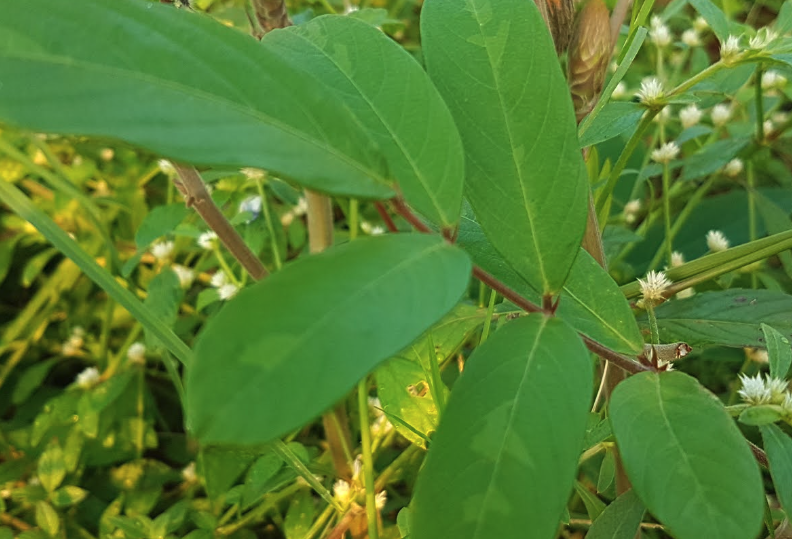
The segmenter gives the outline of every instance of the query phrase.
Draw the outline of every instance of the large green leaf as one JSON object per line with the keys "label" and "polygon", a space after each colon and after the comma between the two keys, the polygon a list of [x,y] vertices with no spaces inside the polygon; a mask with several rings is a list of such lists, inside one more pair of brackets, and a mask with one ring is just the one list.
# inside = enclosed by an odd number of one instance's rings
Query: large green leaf
{"label": "large green leaf", "polygon": [[771,474],[778,498],[787,515],[792,514],[792,439],[777,426],[771,424],[760,427]]}
{"label": "large green leaf", "polygon": [[4,74],[0,94],[0,121],[35,130],[117,138],[181,161],[227,167],[255,166],[266,168],[321,191],[383,198],[393,193],[386,183],[385,168],[370,138],[348,109],[317,87],[313,79],[282,60],[271,49],[207,16],[154,3],[135,0],[80,0],[79,5],[43,0],[6,0],[0,20],[0,72]]}
{"label": "large green leaf", "polygon": [[703,345],[720,345],[738,347],[765,347],[760,324],[765,323],[773,327],[788,338],[792,335],[792,296],[776,291],[762,290],[733,289],[724,291],[697,293],[693,297],[681,300],[668,301],[656,309],[656,313],[661,342],[671,342],[682,341],[694,346]]}
{"label": "large green leaf", "polygon": [[722,539],[748,539],[756,536],[762,523],[764,493],[759,469],[744,438],[717,398],[701,386],[694,378],[680,372],[658,373],[647,372],[632,376],[617,386],[612,396],[610,414],[613,430],[626,471],[635,491],[646,506],[677,539],[717,538]]}
{"label": "large green leaf", "polygon": [[322,16],[303,25],[291,27],[286,31],[270,32],[263,41],[281,57],[304,69],[316,78],[316,85],[324,87],[326,92],[347,105],[369,132],[387,159],[389,172],[397,181],[407,201],[418,211],[437,224],[446,226],[455,224],[459,218],[464,176],[464,160],[461,140],[447,106],[420,65],[401,47],[383,33],[370,25],[350,17]]}
{"label": "large green leaf", "polygon": [[[636,354],[642,351],[643,339],[628,303],[616,283],[587,252],[579,248],[579,253],[574,262],[567,280],[562,289],[557,315],[578,331],[612,349],[625,354]],[[458,245],[467,251],[476,264],[521,295],[536,303],[542,302],[539,293],[507,265],[487,240],[468,208],[464,208],[457,241]]]}
{"label": "large green leaf", "polygon": [[504,259],[532,286],[543,293],[559,293],[574,260],[585,228],[587,185],[576,135],[576,123],[567,85],[558,63],[552,40],[534,3],[523,0],[467,0],[463,3],[453,0],[425,0],[421,18],[423,48],[428,71],[450,108],[461,134],[466,154],[466,190],[483,230]]}
{"label": "large green leaf", "polygon": [[344,395],[363,375],[410,343],[457,304],[469,281],[470,264],[466,254],[435,236],[407,234],[365,238],[298,261],[241,292],[210,321],[196,343],[194,365],[187,373],[188,420],[191,429],[203,442],[264,443],[309,421]]}
{"label": "large green leaf", "polygon": [[577,462],[585,433],[592,390],[592,373],[588,353],[572,329],[558,319],[532,315],[509,323],[495,333],[471,356],[461,377],[454,386],[445,414],[434,438],[416,487],[411,534],[412,539],[434,539],[448,536],[456,539],[523,538],[545,539],[554,535],[573,486]]}

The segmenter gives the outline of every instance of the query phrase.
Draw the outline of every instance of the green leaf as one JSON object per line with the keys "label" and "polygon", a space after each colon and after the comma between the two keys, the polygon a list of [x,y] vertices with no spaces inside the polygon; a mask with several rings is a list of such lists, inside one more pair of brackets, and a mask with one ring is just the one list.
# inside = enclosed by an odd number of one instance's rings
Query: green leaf
{"label": "green leaf", "polygon": [[644,107],[636,103],[628,102],[609,102],[592,122],[590,126],[580,138],[580,147],[584,147],[598,144],[616,137],[629,130],[634,130],[645,111]]}
{"label": "green leaf", "polygon": [[245,448],[233,446],[220,446],[212,445],[201,448],[197,462],[209,498],[216,499],[226,493],[236,482],[239,477],[251,464],[257,457],[260,452]]}
{"label": "green leaf", "polygon": [[792,3],[788,2],[783,2],[779,11],[774,25],[774,29],[778,34],[783,35],[792,30]]}
{"label": "green leaf", "polygon": [[244,510],[252,505],[264,494],[270,491],[274,487],[272,480],[283,466],[283,460],[276,454],[272,452],[267,452],[255,461],[248,471],[245,480],[242,495],[242,509]]}
{"label": "green leaf", "polygon": [[[0,25],[0,72],[5,73],[0,93],[0,120],[30,130],[117,138],[179,161],[225,167],[261,167],[321,191],[363,197],[387,197],[392,194],[377,150],[351,112],[316,86],[313,79],[278,57],[269,47],[204,15],[150,2],[131,0],[83,0],[79,9],[42,0],[14,0],[6,3]],[[123,43],[123,54],[106,44],[110,42]]]}
{"label": "green leaf", "polygon": [[739,416],[739,421],[744,424],[754,426],[760,426],[774,423],[782,419],[783,415],[781,408],[776,405],[760,405],[758,406],[751,406],[745,409]]}
{"label": "green leaf", "polygon": [[772,327],[762,323],[760,326],[765,338],[768,355],[771,376],[778,378],[785,379],[792,364],[792,347],[790,347],[790,340]]}
{"label": "green leaf", "polygon": [[760,428],[769,464],[770,471],[778,498],[787,515],[792,514],[792,439],[776,425],[767,425]]}
{"label": "green leaf", "polygon": [[389,174],[398,182],[401,191],[409,204],[432,221],[443,226],[452,226],[458,221],[462,197],[464,174],[464,160],[461,140],[447,106],[422,68],[404,49],[382,32],[366,23],[349,17],[324,16],[282,32],[271,32],[264,39],[265,44],[285,59],[311,73],[326,94],[347,105],[377,144],[387,161]]}
{"label": "green leaf", "polygon": [[57,357],[38,362],[24,371],[19,378],[13,390],[11,399],[13,404],[17,405],[24,402],[35,390],[39,388],[49,372],[58,361]]}
{"label": "green leaf", "polygon": [[77,504],[84,500],[88,496],[88,491],[76,486],[69,485],[61,488],[52,493],[50,499],[55,506],[60,508],[67,507]]}
{"label": "green leaf", "polygon": [[[783,209],[769,198],[758,191],[753,191],[753,197],[754,201],[769,233],[774,234],[780,233],[789,230],[792,225],[789,216],[789,212]],[[777,253],[787,276],[792,277],[792,254],[788,251]]]}
{"label": "green leaf", "polygon": [[144,249],[157,239],[173,232],[176,228],[189,214],[189,210],[183,202],[177,204],[173,204],[158,206],[152,209],[144,218],[135,234],[135,239],[136,247],[140,250]]}
{"label": "green leaf", "polygon": [[750,141],[750,137],[742,137],[733,139],[721,140],[707,145],[700,151],[688,157],[684,161],[684,167],[679,180],[685,181],[700,178],[718,171],[736,156],[741,150],[747,146]]}
{"label": "green leaf", "polygon": [[192,431],[204,442],[263,443],[306,423],[340,399],[357,381],[382,361],[406,346],[453,307],[467,287],[471,268],[466,254],[433,235],[401,234],[364,238],[297,261],[262,281],[239,292],[206,326],[196,344],[196,361],[187,374],[188,422]]}
{"label": "green leaf", "polygon": [[792,319],[789,315],[792,310],[792,296],[776,291],[762,290],[733,289],[724,291],[698,293],[690,298],[666,302],[655,309],[661,342],[686,342],[692,346],[717,345],[736,347],[765,347],[760,324],[765,323],[772,326],[786,336],[792,336]]}
{"label": "green leaf", "polygon": [[645,372],[633,376],[618,385],[612,395],[610,414],[613,430],[627,474],[636,492],[650,512],[665,525],[671,535],[679,539],[699,539],[703,537],[717,537],[721,539],[743,539],[756,536],[762,523],[764,493],[758,466],[745,440],[717,398],[701,386],[694,378],[680,372],[658,373]]}
{"label": "green leaf", "polygon": [[39,459],[37,470],[37,475],[43,487],[49,492],[53,492],[61,483],[65,477],[66,473],[66,467],[63,452],[57,440],[54,437],[49,443]]}
{"label": "green leaf", "polygon": [[35,516],[37,526],[51,536],[55,536],[60,528],[60,520],[58,515],[54,508],[48,503],[44,501],[40,501],[36,503]]}
{"label": "green leaf", "polygon": [[612,502],[593,523],[587,534],[585,539],[633,539],[639,529],[645,510],[643,505],[632,488],[621,495]]}
{"label": "green leaf", "polygon": [[430,447],[425,465],[419,477],[412,506],[411,539],[433,539],[446,536],[457,539],[514,537],[545,539],[555,533],[572,488],[587,421],[593,387],[591,365],[587,351],[572,329],[558,319],[532,315],[508,323],[474,351],[452,392],[442,421]]}
{"label": "green leaf", "polygon": [[730,33],[729,28],[729,22],[726,16],[714,3],[709,0],[690,0],[690,3],[706,21],[718,38],[719,42],[725,42]]}
{"label": "green leaf", "polygon": [[578,480],[574,486],[576,491],[581,498],[586,509],[587,514],[591,520],[594,520],[600,516],[606,507],[604,503],[595,494],[591,492],[583,485]]}
{"label": "green leaf", "polygon": [[[164,327],[172,329],[177,318],[180,304],[184,296],[184,291],[181,286],[179,279],[175,272],[165,268],[152,279],[149,283],[144,304],[154,316],[158,318]],[[157,337],[144,327],[147,348],[158,349],[164,347]]]}
{"label": "green leaf", "polygon": [[468,0],[462,10],[458,2],[449,0],[426,0],[421,15],[423,49],[429,74],[446,100],[459,128],[466,154],[466,192],[487,237],[513,269],[537,290],[547,294],[559,292],[577,253],[585,226],[587,181],[576,135],[576,122],[566,81],[560,69],[551,37],[535,4],[521,0]]}
{"label": "green leaf", "polygon": [[7,527],[0,527],[0,539],[14,539],[14,534],[12,529]]}
{"label": "green leaf", "polygon": [[313,499],[310,492],[303,490],[291,499],[283,524],[283,529],[287,539],[303,539],[307,534],[311,527],[314,517],[315,509]]}

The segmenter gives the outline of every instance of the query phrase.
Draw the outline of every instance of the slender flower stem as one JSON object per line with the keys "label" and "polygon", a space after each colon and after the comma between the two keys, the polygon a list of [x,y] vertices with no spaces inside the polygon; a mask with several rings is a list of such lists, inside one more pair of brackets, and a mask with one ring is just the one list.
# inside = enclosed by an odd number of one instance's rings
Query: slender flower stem
{"label": "slender flower stem", "polygon": [[[755,241],[757,237],[756,200],[755,195],[755,173],[753,159],[746,164],[747,189],[749,232],[749,241]],[[754,270],[751,274],[752,287],[757,289],[757,275]]]}
{"label": "slender flower stem", "polygon": [[358,234],[359,228],[359,201],[356,199],[351,199],[349,208],[348,225],[350,240],[356,239]]}
{"label": "slender flower stem", "polygon": [[671,209],[670,200],[671,196],[670,189],[670,170],[668,162],[663,163],[663,176],[662,174],[664,216],[665,234],[664,243],[666,251],[668,267],[670,267],[672,262],[673,242],[673,231],[671,225]]}
{"label": "slender flower stem", "polygon": [[235,275],[230,266],[226,260],[219,247],[215,247],[214,251],[223,272],[227,275],[229,279],[235,286],[240,287],[240,282]]}
{"label": "slender flower stem", "polygon": [[439,367],[439,360],[436,348],[433,341],[431,331],[427,332],[427,344],[429,355],[429,361],[430,373],[428,373],[431,383],[431,388],[432,396],[436,406],[439,421],[445,409],[445,396],[443,392],[443,384]]}
{"label": "slender flower stem", "polygon": [[764,71],[762,63],[759,63],[756,68],[755,75],[755,96],[756,118],[756,135],[757,141],[760,145],[765,141],[764,122],[764,111],[763,94],[761,84],[763,73]]}
{"label": "slender flower stem", "polygon": [[494,311],[495,301],[497,296],[497,292],[493,289],[491,292],[484,325],[480,339],[479,346],[483,344],[487,339],[489,335],[492,319]]}
{"label": "slender flower stem", "polygon": [[271,213],[269,209],[268,198],[263,183],[261,179],[256,179],[256,186],[261,200],[263,213],[270,238],[271,247],[274,263],[277,270],[282,269],[282,263],[276,237],[274,228],[271,217]]}
{"label": "slender flower stem", "polygon": [[645,305],[650,327],[651,333],[651,344],[660,344],[659,337],[659,330],[653,304],[651,300],[646,300]]}
{"label": "slender flower stem", "polygon": [[370,429],[368,409],[368,388],[367,377],[364,377],[358,384],[358,401],[360,424],[362,451],[363,468],[365,488],[366,510],[368,527],[369,539],[379,539],[378,530],[376,499],[374,480],[374,471],[372,451],[371,433]]}

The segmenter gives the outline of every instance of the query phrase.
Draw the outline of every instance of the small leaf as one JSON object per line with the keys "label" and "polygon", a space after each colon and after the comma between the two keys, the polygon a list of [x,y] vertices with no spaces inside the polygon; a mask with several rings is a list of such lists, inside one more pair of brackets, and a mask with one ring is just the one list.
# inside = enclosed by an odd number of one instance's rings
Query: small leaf
{"label": "small leaf", "polygon": [[39,388],[49,372],[58,361],[57,357],[47,360],[41,361],[24,371],[19,378],[14,388],[12,395],[12,403],[16,405],[23,403],[35,390]]}
{"label": "small leaf", "polygon": [[472,354],[452,392],[442,421],[429,449],[426,462],[419,476],[412,505],[411,539],[450,537],[456,539],[521,537],[527,539],[546,539],[555,533],[573,485],[587,420],[592,392],[591,362],[587,351],[572,329],[558,319],[532,315],[507,323]]}
{"label": "small leaf", "polygon": [[57,490],[51,494],[50,499],[55,506],[60,508],[67,507],[77,504],[84,500],[88,496],[88,491],[85,490],[76,486],[68,485]]}
{"label": "small leaf", "polygon": [[54,437],[47,446],[39,459],[38,463],[37,474],[42,486],[49,492],[53,492],[61,483],[65,477],[66,473],[66,467],[63,452],[57,440]]}
{"label": "small leaf", "polygon": [[209,322],[197,340],[195,364],[187,372],[188,424],[202,442],[264,443],[311,420],[342,397],[366,373],[410,343],[457,304],[469,281],[470,264],[464,252],[436,237],[413,233],[364,238],[297,261],[268,278],[241,291]]}
{"label": "small leaf", "polygon": [[730,33],[729,28],[729,22],[726,16],[714,3],[709,0],[690,0],[690,4],[694,7],[710,26],[720,42],[725,42]]}
{"label": "small leaf", "polygon": [[138,250],[144,250],[157,239],[173,232],[180,223],[186,218],[190,211],[184,203],[155,206],[144,218],[135,234],[135,242]]}
{"label": "small leaf", "polygon": [[588,185],[577,139],[574,112],[565,79],[560,69],[551,38],[535,3],[522,0],[469,0],[462,9],[458,2],[446,0],[426,0],[421,12],[421,31],[427,70],[448,104],[461,134],[466,155],[466,192],[487,237],[509,265],[535,289],[543,294],[553,294],[560,291],[577,253],[585,226]]}
{"label": "small leaf", "polygon": [[765,449],[769,463],[769,467],[778,498],[787,515],[792,514],[792,439],[776,425],[767,425],[760,428]]}
{"label": "small leaf", "polygon": [[275,485],[272,484],[272,480],[283,466],[283,460],[276,454],[272,452],[267,452],[255,461],[247,473],[244,484],[244,489],[242,495],[242,510],[246,509],[252,505],[263,495],[270,491]]}
{"label": "small leaf", "polygon": [[283,527],[286,539],[303,539],[311,527],[314,517],[315,510],[313,498],[309,492],[305,491],[301,491],[295,496],[291,500],[284,520]]}
{"label": "small leaf", "polygon": [[250,449],[232,446],[224,446],[212,445],[201,448],[197,462],[205,487],[210,498],[217,499],[228,491],[236,482],[239,477],[251,464],[257,458],[257,452]]}
{"label": "small leaf", "polygon": [[[184,296],[184,291],[181,286],[179,279],[174,271],[161,271],[149,283],[144,304],[154,316],[160,320],[161,325],[171,329],[177,318],[180,304]],[[151,349],[163,348],[162,343],[144,327],[147,347]]]}
{"label": "small leaf", "polygon": [[681,175],[680,180],[684,181],[696,179],[716,172],[730,162],[742,149],[746,147],[751,140],[749,137],[741,137],[732,139],[722,140],[706,145],[702,150],[684,159],[684,167]]}
{"label": "small leaf", "polygon": [[762,323],[760,326],[764,335],[767,349],[771,376],[782,379],[786,379],[790,366],[792,366],[792,348],[790,345],[790,340],[772,327]]}
{"label": "small leaf", "polygon": [[601,143],[616,137],[629,130],[634,130],[645,110],[640,104],[628,102],[610,102],[602,109],[592,122],[590,126],[579,139],[581,148]]}
{"label": "small leaf", "polygon": [[60,527],[60,519],[54,508],[48,503],[44,501],[40,501],[36,503],[35,517],[37,526],[51,536],[55,536],[57,534]]}
{"label": "small leaf", "polygon": [[605,509],[605,503],[578,481],[575,484],[575,490],[581,498],[586,509],[587,514],[592,521],[599,517]]}
{"label": "small leaf", "polygon": [[764,494],[759,469],[745,440],[717,398],[701,386],[694,378],[679,372],[647,373],[631,376],[616,387],[611,399],[610,418],[626,472],[637,494],[646,506],[676,539],[699,539],[703,537],[717,537],[721,539],[743,539],[756,536],[762,523]]}
{"label": "small leaf", "polygon": [[739,421],[744,424],[754,426],[760,426],[774,423],[782,419],[783,413],[779,406],[773,405],[760,405],[758,406],[751,406],[745,409],[739,416]]}
{"label": "small leaf", "polygon": [[632,488],[614,500],[593,523],[587,534],[585,539],[631,539],[635,538],[646,510]]}

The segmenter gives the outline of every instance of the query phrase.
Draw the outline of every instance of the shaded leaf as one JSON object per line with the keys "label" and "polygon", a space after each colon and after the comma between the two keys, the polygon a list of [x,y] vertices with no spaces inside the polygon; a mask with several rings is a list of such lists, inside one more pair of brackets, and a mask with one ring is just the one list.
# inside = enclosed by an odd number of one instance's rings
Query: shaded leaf
{"label": "shaded leaf", "polygon": [[633,539],[636,535],[646,509],[631,488],[612,502],[593,523],[586,536],[587,539]]}
{"label": "shaded leaf", "polygon": [[792,514],[792,439],[776,425],[768,425],[760,427],[769,464],[770,471],[778,498],[787,515]]}
{"label": "shaded leaf", "polygon": [[135,233],[135,242],[138,249],[140,250],[144,249],[157,239],[173,232],[180,223],[186,218],[190,211],[184,203],[178,203],[154,207],[146,215]]}
{"label": "shaded leaf", "polygon": [[700,151],[684,159],[683,169],[680,178],[683,181],[695,179],[717,172],[736,156],[741,150],[747,146],[751,139],[748,137],[742,137],[733,139],[721,140],[707,145]]}
{"label": "shaded leaf", "polygon": [[65,477],[66,473],[66,467],[63,452],[57,440],[53,438],[47,446],[38,461],[37,474],[42,486],[49,492],[53,492],[61,483]]}
{"label": "shaded leaf", "polygon": [[640,104],[629,102],[610,102],[602,109],[592,122],[590,126],[584,133],[580,140],[580,146],[584,147],[597,144],[618,136],[627,131],[636,127],[645,110]]}

